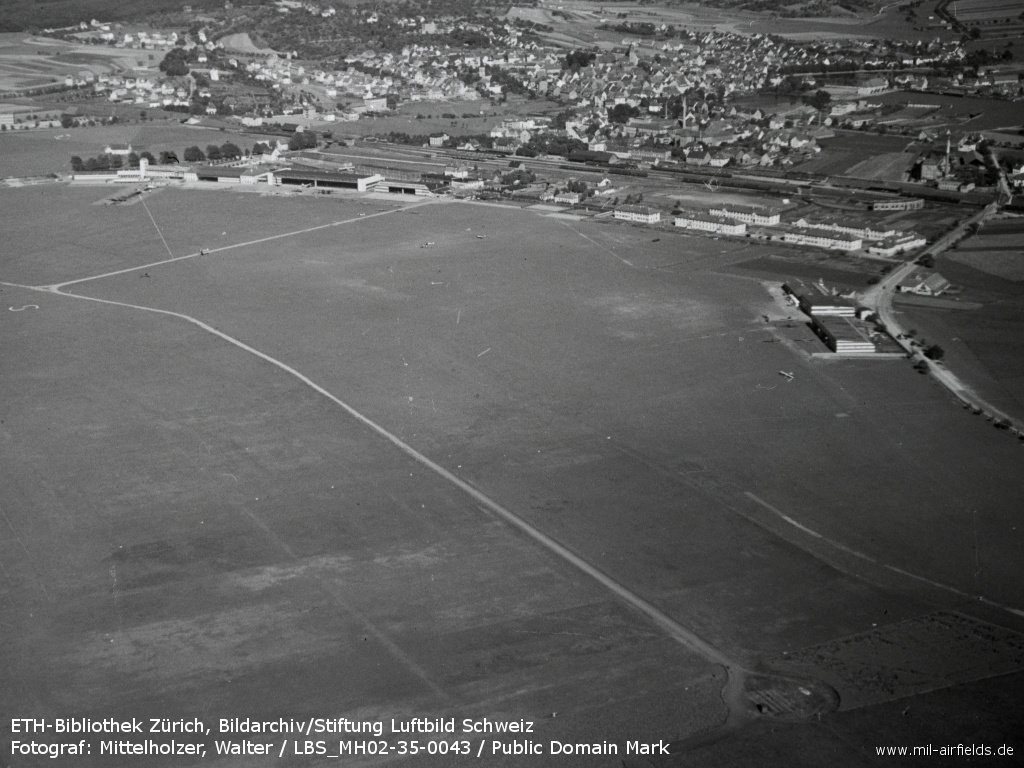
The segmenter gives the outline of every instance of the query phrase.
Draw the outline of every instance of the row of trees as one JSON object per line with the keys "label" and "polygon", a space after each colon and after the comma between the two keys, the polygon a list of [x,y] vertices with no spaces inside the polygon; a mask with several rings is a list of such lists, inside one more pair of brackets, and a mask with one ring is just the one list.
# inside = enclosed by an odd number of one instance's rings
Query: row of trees
{"label": "row of trees", "polygon": [[137,153],[133,152],[125,156],[110,154],[103,154],[83,160],[80,156],[72,156],[70,161],[73,172],[115,170],[125,167],[136,168],[140,165],[140,158],[144,158],[151,164],[157,164],[157,158],[148,151]]}
{"label": "row of trees", "polygon": [[207,160],[212,161],[240,159],[243,155],[242,150],[232,142],[227,142],[220,146],[211,144],[206,147],[205,153],[197,146],[192,146],[185,149],[183,157],[186,162],[202,162]]}
{"label": "row of trees", "polygon": [[[115,170],[123,168],[138,168],[142,159],[146,159],[149,164],[158,165],[177,164],[180,160],[174,151],[166,150],[161,152],[158,157],[148,151],[132,152],[124,156],[116,154],[103,154],[85,159],[79,156],[73,156],[70,161],[73,172]],[[221,145],[209,144],[204,151],[197,146],[191,146],[185,149],[182,156],[185,162],[197,162],[239,159],[245,154],[242,149],[232,142],[227,142]],[[253,149],[253,154],[270,153],[270,146],[258,142]]]}

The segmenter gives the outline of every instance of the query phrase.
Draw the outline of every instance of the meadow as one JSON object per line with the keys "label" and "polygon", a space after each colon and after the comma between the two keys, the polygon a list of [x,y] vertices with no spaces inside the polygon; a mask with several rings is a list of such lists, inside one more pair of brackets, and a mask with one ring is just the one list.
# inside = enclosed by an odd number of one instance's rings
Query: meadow
{"label": "meadow", "polygon": [[[566,559],[465,491],[473,489],[569,550],[746,669],[787,669],[786,655],[802,649],[800,672],[837,688],[841,711],[793,724],[774,764],[790,764],[798,744],[840,742],[833,764],[855,766],[862,756],[846,739],[866,719],[924,742],[948,732],[955,708],[989,713],[1024,667],[1017,653],[1024,593],[1016,555],[1024,541],[1016,519],[1024,496],[1016,442],[951,403],[943,390],[902,363],[815,358],[797,340],[809,333],[758,277],[723,272],[756,248],[673,234],[654,240],[644,227],[560,221],[528,210],[468,204],[165,189],[134,206],[91,205],[109,190],[50,187],[0,190],[11,223],[0,278],[4,354],[0,366],[3,473],[0,484],[10,536],[0,539],[4,609],[1,706],[22,716],[309,717],[481,717],[535,720],[538,740],[681,740],[725,722],[725,672],[713,655],[681,643]],[[943,609],[963,615],[962,653],[932,665],[928,686],[906,681],[866,700],[838,670],[830,643],[883,626],[909,656],[870,657],[889,676],[917,662],[912,630]],[[885,705],[938,688],[947,711],[925,706],[892,724]],[[496,765],[620,765],[621,756],[493,760]],[[993,714],[972,725],[956,722],[957,741],[985,733],[1019,739]],[[126,272],[64,286],[65,295],[28,289],[122,269]],[[445,765],[445,758],[407,759],[414,765]]]}

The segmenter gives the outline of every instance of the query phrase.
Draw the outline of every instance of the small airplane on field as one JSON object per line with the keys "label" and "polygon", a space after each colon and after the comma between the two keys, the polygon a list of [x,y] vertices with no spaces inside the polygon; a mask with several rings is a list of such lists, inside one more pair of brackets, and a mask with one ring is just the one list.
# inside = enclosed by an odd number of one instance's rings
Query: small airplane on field
{"label": "small airplane on field", "polygon": [[787,372],[780,370],[779,373],[781,376],[785,377],[788,383],[794,379],[794,373],[790,372]]}

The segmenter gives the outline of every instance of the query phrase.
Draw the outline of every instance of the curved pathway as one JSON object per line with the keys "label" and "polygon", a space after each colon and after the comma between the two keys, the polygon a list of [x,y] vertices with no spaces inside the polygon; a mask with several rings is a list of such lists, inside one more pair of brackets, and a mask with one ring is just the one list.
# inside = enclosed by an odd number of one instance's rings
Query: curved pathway
{"label": "curved pathway", "polygon": [[898,344],[917,362],[926,365],[929,373],[963,403],[1006,425],[1015,435],[1024,436],[1024,426],[1020,421],[980,396],[967,384],[940,362],[925,357],[918,344],[905,336],[905,331],[899,323],[893,309],[893,297],[899,283],[918,267],[916,260],[925,255],[934,256],[946,250],[961,237],[971,225],[981,222],[998,210],[998,205],[993,203],[966,220],[919,254],[914,259],[903,264],[862,295],[864,305],[876,311],[879,317]]}

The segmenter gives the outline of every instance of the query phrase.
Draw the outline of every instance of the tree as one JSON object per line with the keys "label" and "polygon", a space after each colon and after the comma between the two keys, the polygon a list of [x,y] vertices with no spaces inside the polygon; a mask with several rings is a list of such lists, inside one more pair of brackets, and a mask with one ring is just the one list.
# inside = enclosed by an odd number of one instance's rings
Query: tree
{"label": "tree", "polygon": [[90,171],[110,170],[110,156],[103,154],[96,157],[90,158],[85,161],[84,169]]}
{"label": "tree", "polygon": [[226,142],[219,148],[222,159],[236,159],[242,157],[242,150],[236,145],[230,142]]}
{"label": "tree", "polygon": [[174,48],[166,54],[164,58],[159,65],[159,69],[169,76],[179,77],[187,75],[190,70],[187,60],[187,53],[181,48]]}
{"label": "tree", "polygon": [[832,98],[830,93],[824,90],[818,90],[817,92],[804,98],[805,103],[806,103],[819,111],[823,111],[828,108],[831,102]]}
{"label": "tree", "polygon": [[625,103],[614,105],[608,113],[608,119],[612,122],[624,124],[631,117],[637,116],[640,113],[638,109]]}
{"label": "tree", "polygon": [[85,167],[83,160],[80,156],[72,156],[70,160],[71,167],[74,172],[81,172]]}
{"label": "tree", "polygon": [[163,165],[170,164],[177,164],[179,161],[176,154],[172,151],[165,151],[160,152],[160,158],[159,163]]}
{"label": "tree", "polygon": [[587,51],[581,51],[573,50],[565,56],[563,63],[563,69],[576,69],[588,67],[593,62],[596,57],[596,53]]}
{"label": "tree", "polygon": [[73,127],[75,123],[73,116],[65,114],[60,116],[61,127],[67,129]]}
{"label": "tree", "polygon": [[206,149],[206,157],[211,161],[216,161],[222,159],[221,151],[219,146],[213,144],[209,144]]}
{"label": "tree", "polygon": [[140,159],[146,159],[149,164],[154,165],[157,163],[156,158],[148,151],[144,151],[139,154]]}
{"label": "tree", "polygon": [[140,156],[134,152],[130,152],[127,156],[127,164],[129,168],[135,168],[139,166]]}
{"label": "tree", "polygon": [[186,162],[201,162],[207,158],[198,146],[191,146],[185,149],[183,157]]}
{"label": "tree", "polygon": [[289,141],[289,149],[294,151],[303,149],[316,148],[318,141],[318,137],[316,133],[312,131],[302,131],[294,134]]}
{"label": "tree", "polygon": [[271,154],[272,150],[270,146],[266,143],[262,142],[256,142],[253,147],[252,152],[253,155],[262,154]]}

